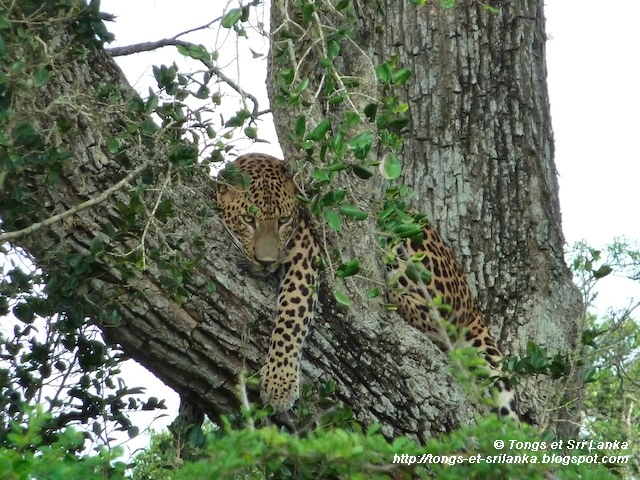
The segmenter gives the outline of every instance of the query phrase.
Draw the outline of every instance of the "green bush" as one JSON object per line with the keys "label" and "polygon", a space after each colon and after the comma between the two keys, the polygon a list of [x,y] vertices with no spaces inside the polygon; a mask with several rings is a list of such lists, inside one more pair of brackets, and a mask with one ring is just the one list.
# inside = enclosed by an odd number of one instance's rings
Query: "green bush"
{"label": "green bush", "polygon": [[22,425],[12,421],[11,430],[7,435],[9,446],[0,448],[0,480],[116,480],[125,478],[125,464],[116,460],[121,454],[120,448],[109,451],[101,447],[95,455],[78,455],[85,441],[85,436],[71,427],[67,428],[52,441],[45,441],[41,434],[46,424],[51,420],[51,416],[36,409],[28,413],[28,425]]}
{"label": "green bush", "polygon": [[[364,433],[357,428],[338,426],[322,427],[305,434],[291,434],[275,427],[233,429],[229,426],[205,435],[204,446],[199,450],[199,461],[182,462],[166,450],[170,442],[165,434],[158,435],[149,450],[138,456],[133,475],[134,480],[279,479],[398,479],[431,478],[463,479],[474,478],[510,479],[514,478],[539,479],[552,477],[562,479],[600,479],[616,477],[600,464],[576,464],[588,455],[594,456],[597,452],[564,451],[558,448],[552,450],[550,441],[541,439],[535,430],[527,426],[519,427],[493,416],[480,419],[475,427],[466,427],[437,439],[432,439],[422,446],[415,441],[405,437],[388,440],[375,426]],[[495,448],[496,441],[504,442],[504,448]]]}

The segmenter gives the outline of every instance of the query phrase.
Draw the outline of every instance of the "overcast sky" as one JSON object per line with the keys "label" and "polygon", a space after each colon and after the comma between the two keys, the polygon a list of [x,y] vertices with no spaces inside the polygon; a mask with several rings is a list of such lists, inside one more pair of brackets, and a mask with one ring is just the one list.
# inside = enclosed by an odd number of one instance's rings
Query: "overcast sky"
{"label": "overcast sky", "polygon": [[[553,125],[556,143],[556,162],[559,174],[561,206],[563,214],[563,227],[568,244],[584,238],[598,248],[620,236],[640,240],[640,216],[637,211],[639,190],[640,166],[638,149],[640,100],[637,71],[640,46],[640,32],[636,24],[640,16],[640,3],[635,0],[621,0],[609,3],[592,0],[549,0],[546,7],[548,41],[547,46],[548,77]],[[134,0],[102,0],[102,9],[120,17],[108,27],[118,37],[114,45],[124,45],[168,37],[213,19],[226,2],[221,0]],[[153,55],[141,54],[120,61],[129,80],[145,92],[151,74],[147,69],[151,64],[171,63],[175,57],[172,51],[164,50]],[[640,297],[638,286],[617,278],[606,278],[602,285],[599,307],[626,305],[628,296]],[[209,31],[191,40],[210,45],[234,45]],[[264,65],[264,61],[256,60],[256,72],[259,88],[265,89],[259,66]],[[267,148],[268,153],[278,153],[278,146]],[[257,49],[266,54],[266,44]]]}

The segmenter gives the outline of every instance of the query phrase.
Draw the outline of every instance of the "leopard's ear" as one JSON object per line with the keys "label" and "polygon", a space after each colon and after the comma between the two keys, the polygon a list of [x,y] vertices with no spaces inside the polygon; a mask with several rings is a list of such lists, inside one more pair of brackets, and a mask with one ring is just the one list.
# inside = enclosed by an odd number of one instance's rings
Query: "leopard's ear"
{"label": "leopard's ear", "polygon": [[216,192],[217,196],[221,196],[226,194],[227,193],[229,189],[229,185],[225,182],[216,181]]}

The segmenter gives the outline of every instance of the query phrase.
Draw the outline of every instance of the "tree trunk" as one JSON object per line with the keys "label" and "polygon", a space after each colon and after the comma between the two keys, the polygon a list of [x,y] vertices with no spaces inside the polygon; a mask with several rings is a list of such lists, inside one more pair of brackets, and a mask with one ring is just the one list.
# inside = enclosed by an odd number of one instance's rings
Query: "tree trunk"
{"label": "tree trunk", "polygon": [[[67,150],[71,155],[52,170],[35,162],[2,171],[6,175],[0,195],[0,214],[5,232],[15,231],[74,208],[75,214],[11,240],[14,245],[25,248],[47,275],[51,290],[57,288],[82,305],[82,313],[98,324],[109,339],[214,419],[240,406],[236,389],[241,371],[256,372],[264,361],[275,312],[276,280],[254,278],[237,270],[231,247],[213,203],[215,184],[202,167],[191,171],[177,166],[175,144],[168,143],[166,132],[146,133],[139,127],[146,118],[118,66],[101,50],[80,50],[87,38],[74,37],[68,24],[24,22],[24,29],[46,42],[25,43],[22,59],[51,58],[50,78],[44,86],[14,79],[7,132],[15,132],[27,121],[40,133],[40,151]],[[390,2],[382,34],[365,21],[361,45],[383,59],[399,50],[401,61],[415,72],[407,91],[412,117],[412,129],[404,151],[405,180],[420,192],[422,204],[461,256],[494,332],[507,352],[518,352],[529,338],[555,349],[570,349],[576,338],[582,307],[562,258],[562,241],[544,76],[544,37],[541,5],[505,6],[498,15],[482,11],[474,4],[446,12],[434,7],[416,8]],[[448,370],[448,358],[396,315],[356,298],[351,309],[336,305],[324,294],[314,329],[305,346],[303,372],[309,381],[337,381],[337,397],[351,407],[363,423],[380,422],[386,435],[410,434],[422,440],[470,419],[474,408]],[[372,225],[363,225],[355,242],[347,238],[336,240],[344,255],[361,255],[375,238]],[[76,208],[122,180],[122,186],[89,208]],[[364,270],[379,278],[380,262],[368,254]],[[159,199],[172,201],[172,214],[158,215]],[[353,63],[362,75],[371,75],[371,68],[363,61]],[[287,125],[291,111],[278,111],[279,126]],[[273,25],[285,24],[276,1]],[[547,421],[537,403],[532,407],[536,420]],[[27,64],[25,78],[32,76],[39,64]],[[249,399],[258,400],[258,387],[249,387]],[[23,205],[17,205],[18,194],[26,195]]]}
{"label": "tree trunk", "polygon": [[[285,55],[299,78],[310,78],[309,92],[321,91],[317,63],[327,53],[320,48],[328,39],[319,37],[346,27],[355,30],[355,42],[341,41],[340,55],[334,63],[342,76],[362,79],[350,97],[357,103],[362,98],[379,98],[374,67],[398,55],[398,66],[409,68],[413,74],[399,96],[409,104],[410,125],[404,136],[403,181],[418,193],[414,207],[425,212],[453,247],[461,261],[491,329],[504,354],[525,355],[529,340],[572,359],[577,348],[584,319],[584,307],[563,257],[563,239],[546,80],[544,15],[542,0],[491,3],[498,11],[489,11],[479,2],[459,2],[454,9],[444,9],[435,1],[418,8],[405,1],[353,2],[356,21],[348,21],[351,6],[339,12],[320,8],[310,20],[286,8],[286,1],[273,1],[271,24],[277,26],[269,73],[272,98],[279,94],[278,79]],[[523,417],[544,427],[554,424],[560,434],[574,435],[581,392],[581,372],[575,368],[566,377],[553,383],[547,378],[530,378],[519,388]],[[297,115],[305,115],[313,126],[326,114],[338,119],[340,112],[326,102],[309,100],[309,108],[274,109],[276,124],[287,159],[296,158],[297,152],[287,139]],[[338,239],[342,252],[352,251],[361,258],[369,257],[375,236],[357,236]],[[375,197],[381,183],[370,182],[366,187],[357,186],[358,195]],[[432,383],[425,401],[449,388],[450,382]],[[447,402],[444,417],[455,417],[456,402]],[[356,307],[347,317],[354,323],[363,322]],[[430,353],[436,368],[442,359]],[[356,105],[361,111],[370,100]]]}

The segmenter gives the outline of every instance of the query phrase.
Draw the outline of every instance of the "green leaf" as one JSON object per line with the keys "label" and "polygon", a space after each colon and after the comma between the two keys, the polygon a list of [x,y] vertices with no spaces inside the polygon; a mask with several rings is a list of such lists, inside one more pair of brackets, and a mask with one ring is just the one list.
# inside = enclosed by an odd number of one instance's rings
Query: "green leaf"
{"label": "green leaf", "polygon": [[423,229],[420,225],[412,223],[407,224],[401,224],[397,226],[392,231],[401,238],[409,238],[418,235],[422,234]]}
{"label": "green leaf", "polygon": [[225,123],[225,127],[238,127],[242,126],[247,119],[251,117],[251,112],[245,109],[243,109],[236,112],[236,114],[232,117]]}
{"label": "green leaf", "polygon": [[330,165],[325,169],[330,172],[335,172],[344,170],[348,168],[349,168],[349,164],[342,162],[337,162]]}
{"label": "green leaf", "polygon": [[597,344],[594,340],[609,330],[607,329],[601,330],[601,331],[593,329],[588,329],[582,332],[581,340],[582,344],[590,346],[597,349]]}
{"label": "green leaf", "polygon": [[155,93],[151,91],[151,88],[149,88],[149,96],[146,101],[144,107],[145,113],[150,113],[156,110],[159,104],[159,98]]}
{"label": "green leaf", "polygon": [[313,14],[315,11],[315,5],[312,3],[305,3],[302,8],[303,18],[305,22],[310,22],[313,18]]}
{"label": "green leaf", "polygon": [[33,126],[32,124],[24,122],[17,125],[13,131],[13,138],[16,145],[24,147],[35,147],[41,143],[41,137]]}
{"label": "green leaf", "polygon": [[223,28],[230,28],[236,24],[240,20],[242,16],[242,8],[234,8],[229,11],[223,18],[221,24]]}
{"label": "green leaf", "polygon": [[209,54],[205,47],[201,45],[191,45],[188,49],[188,56],[197,60],[209,58]]}
{"label": "green leaf", "polygon": [[250,4],[243,7],[243,11],[241,19],[242,22],[245,22],[249,20],[250,12],[250,8],[248,7],[252,4]]}
{"label": "green leaf", "polygon": [[370,150],[373,143],[373,133],[369,131],[366,131],[348,140],[347,144],[350,148],[354,150],[354,155],[359,159],[364,159],[367,155]]}
{"label": "green leaf", "polygon": [[352,127],[360,123],[360,117],[358,113],[351,110],[347,111],[346,111],[344,115],[345,121],[348,127]]}
{"label": "green leaf", "polygon": [[376,76],[379,82],[386,84],[390,83],[392,79],[392,71],[390,67],[387,63],[381,63],[376,68]]}
{"label": "green leaf", "polygon": [[43,67],[42,67],[38,69],[37,69],[33,76],[34,84],[36,87],[40,87],[47,83],[50,77],[50,72],[47,68]]}
{"label": "green leaf", "polygon": [[247,137],[255,140],[257,137],[257,131],[258,131],[256,127],[246,127],[244,130],[244,132]]}
{"label": "green leaf", "polygon": [[309,80],[308,77],[304,77],[300,82],[295,89],[295,93],[299,93],[307,89],[309,84]]}
{"label": "green leaf", "polygon": [[346,194],[346,189],[338,189],[327,192],[320,201],[320,206],[331,206],[341,202],[344,198]]}
{"label": "green leaf", "polygon": [[359,259],[354,259],[339,265],[336,271],[336,275],[341,278],[345,278],[357,274],[360,270]]}
{"label": "green leaf", "polygon": [[334,290],[334,297],[338,303],[339,303],[346,306],[350,306],[352,303],[350,299],[342,292],[338,290]]}
{"label": "green leaf", "polygon": [[188,441],[190,445],[196,448],[201,448],[204,446],[205,438],[206,438],[202,428],[198,427],[193,427],[189,432],[187,436]]}
{"label": "green leaf", "polygon": [[411,71],[407,68],[403,68],[396,72],[393,76],[393,81],[394,85],[403,85],[409,79],[411,75]]}
{"label": "green leaf", "polygon": [[612,273],[613,269],[609,266],[607,265],[603,265],[597,270],[592,273],[594,278],[596,279],[600,279],[605,277],[611,273]]}
{"label": "green leaf", "polygon": [[313,176],[316,181],[320,183],[326,183],[330,181],[331,177],[330,172],[327,171],[329,170],[316,168],[315,170],[314,168]]}
{"label": "green leaf", "polygon": [[323,216],[327,222],[329,226],[333,231],[340,232],[342,228],[341,217],[336,211],[326,208],[322,211]]}
{"label": "green leaf", "polygon": [[596,381],[596,380],[595,376],[597,372],[597,368],[593,367],[589,367],[584,370],[583,375],[583,383],[587,384],[588,383],[592,383]]}
{"label": "green leaf", "polygon": [[394,113],[404,113],[407,111],[409,107],[407,103],[400,103],[393,109]]}
{"label": "green leaf", "polygon": [[371,171],[359,165],[352,165],[352,169],[354,174],[360,178],[365,179],[371,178],[370,177],[374,174]]}
{"label": "green leaf", "polygon": [[141,125],[141,129],[142,133],[147,134],[152,134],[156,132],[158,128],[158,127],[155,123],[151,118],[148,118],[143,121]]}
{"label": "green leaf", "polygon": [[340,213],[346,217],[353,218],[360,221],[364,220],[368,217],[368,213],[361,210],[356,206],[352,204],[340,204],[339,209]]}
{"label": "green leaf", "polygon": [[91,253],[95,256],[101,253],[105,250],[103,241],[98,237],[94,237],[90,243],[90,249]]}
{"label": "green leaf", "polygon": [[500,12],[500,9],[483,3],[480,3],[484,10],[486,10],[494,14],[496,14]]}
{"label": "green leaf", "polygon": [[340,51],[340,47],[338,43],[333,40],[329,42],[327,50],[327,55],[328,53],[329,58],[333,59],[334,58],[338,55]]}
{"label": "green leaf", "polygon": [[322,139],[326,134],[329,130],[330,124],[329,120],[325,118],[307,135],[307,140],[318,141]]}
{"label": "green leaf", "polygon": [[119,152],[120,150],[120,141],[115,137],[109,137],[107,140],[106,144],[107,148],[110,153],[115,154]]}
{"label": "green leaf", "polygon": [[18,303],[13,309],[13,313],[16,318],[25,323],[31,323],[35,318],[35,314],[33,308],[30,304],[26,303]]}
{"label": "green leaf", "polygon": [[344,137],[341,132],[337,132],[334,136],[328,139],[327,143],[332,152],[339,158],[343,158],[346,148],[344,141]]}
{"label": "green leaf", "polygon": [[367,117],[369,121],[373,121],[375,118],[377,113],[378,105],[374,103],[370,103],[364,108],[364,112]]}
{"label": "green leaf", "polygon": [[391,180],[397,179],[400,175],[402,171],[402,166],[399,160],[396,155],[391,151],[385,158],[379,167],[380,171],[384,178]]}
{"label": "green leaf", "polygon": [[394,116],[396,117],[386,118],[382,117],[378,122],[378,128],[383,129],[381,128],[386,128],[390,130],[398,132],[404,128],[409,122],[408,117],[400,116]]}
{"label": "green leaf", "polygon": [[377,297],[380,296],[380,292],[379,288],[376,287],[369,290],[365,293],[366,298],[372,299]]}
{"label": "green leaf", "polygon": [[294,130],[296,137],[301,138],[303,137],[306,132],[307,126],[306,117],[303,115],[299,115],[301,116],[298,116],[295,122]]}

